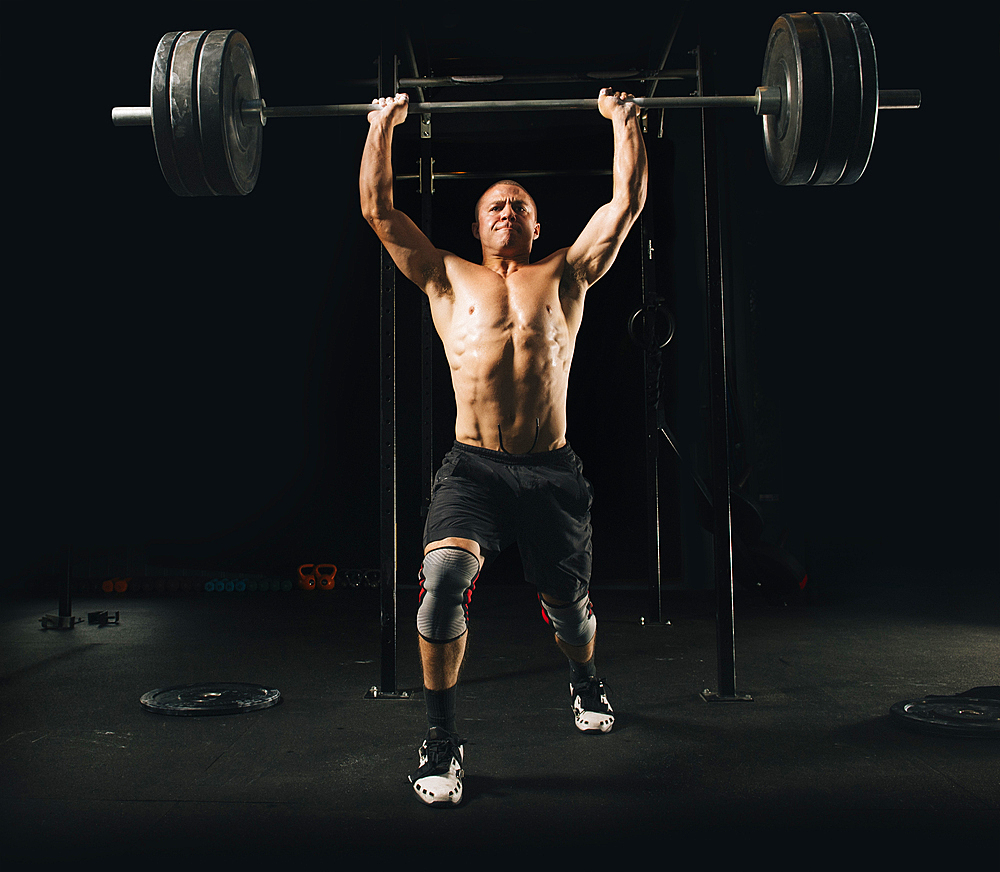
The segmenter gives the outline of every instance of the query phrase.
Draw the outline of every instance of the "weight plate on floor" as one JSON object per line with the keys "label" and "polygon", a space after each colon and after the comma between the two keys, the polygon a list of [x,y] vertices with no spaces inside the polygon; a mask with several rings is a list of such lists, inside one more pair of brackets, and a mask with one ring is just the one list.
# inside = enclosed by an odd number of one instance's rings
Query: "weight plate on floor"
{"label": "weight plate on floor", "polygon": [[1000,738],[1000,700],[952,696],[948,697],[933,697],[899,702],[890,707],[890,716],[901,726],[924,733],[956,737],[977,738]]}
{"label": "weight plate on floor", "polygon": [[730,506],[731,522],[733,531],[739,534],[744,544],[750,546],[758,542],[763,534],[765,523],[759,508],[752,502],[741,494],[731,490]]}
{"label": "weight plate on floor", "polygon": [[860,69],[861,103],[856,142],[845,171],[838,184],[853,184],[862,176],[868,164],[873,146],[878,114],[878,86],[877,63],[874,45],[870,31],[862,18],[855,13],[840,13],[852,26],[858,50]]}
{"label": "weight plate on floor", "polygon": [[[745,579],[773,605],[787,605],[799,598],[805,590],[808,582],[808,576],[805,569],[796,558],[786,552],[782,547],[764,542],[758,542],[748,549],[747,560],[743,567],[745,571]],[[740,581],[746,586],[745,581]]]}
{"label": "weight plate on floor", "polygon": [[808,13],[794,13],[781,15],[773,25],[769,36],[761,82],[763,86],[776,88],[783,96],[781,112],[762,116],[766,159],[772,177],[780,185],[807,185],[816,170],[828,139],[831,121],[832,83],[826,45],[814,16]]}
{"label": "weight plate on floor", "polygon": [[263,709],[276,705],[281,699],[281,693],[276,689],[254,684],[216,682],[203,684],[170,686],[148,692],[141,697],[140,703],[148,711],[168,715],[191,716],[234,714]]}
{"label": "weight plate on floor", "polygon": [[208,33],[201,50],[197,66],[197,91],[199,127],[206,182],[213,194],[235,196],[248,194],[254,187],[259,172],[263,129],[258,116],[244,117],[241,108],[244,102],[261,99],[253,56],[246,38],[236,30],[219,30]]}

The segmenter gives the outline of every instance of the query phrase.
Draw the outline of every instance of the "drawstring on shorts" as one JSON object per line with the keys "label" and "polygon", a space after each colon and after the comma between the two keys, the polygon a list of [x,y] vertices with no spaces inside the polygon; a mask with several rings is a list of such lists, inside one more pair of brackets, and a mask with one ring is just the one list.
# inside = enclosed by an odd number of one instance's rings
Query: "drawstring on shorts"
{"label": "drawstring on shorts", "polygon": [[[540,430],[540,420],[536,416],[536,432],[534,440],[531,447],[527,453],[530,454],[536,446]],[[500,425],[498,425],[499,450],[504,453],[508,453],[504,447],[502,437],[502,431]]]}

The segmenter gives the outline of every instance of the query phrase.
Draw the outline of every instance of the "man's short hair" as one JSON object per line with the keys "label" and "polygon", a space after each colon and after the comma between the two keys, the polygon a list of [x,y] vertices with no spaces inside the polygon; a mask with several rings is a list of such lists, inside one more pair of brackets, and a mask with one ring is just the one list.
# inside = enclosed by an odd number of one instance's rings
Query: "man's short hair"
{"label": "man's short hair", "polygon": [[510,185],[520,188],[527,196],[531,201],[535,209],[536,221],[538,212],[537,204],[532,196],[521,183],[510,179],[504,179],[492,183],[485,189],[477,200],[474,206],[474,221],[478,221],[478,215],[479,207],[486,194],[494,187],[501,185]]}

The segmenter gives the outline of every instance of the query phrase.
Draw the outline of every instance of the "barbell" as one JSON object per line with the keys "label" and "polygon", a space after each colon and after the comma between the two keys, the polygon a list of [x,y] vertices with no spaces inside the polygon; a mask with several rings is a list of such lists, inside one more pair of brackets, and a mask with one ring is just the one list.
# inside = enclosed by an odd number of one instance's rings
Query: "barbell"
{"label": "barbell", "polygon": [[[640,109],[715,108],[751,108],[762,118],[765,156],[772,177],[780,185],[852,184],[862,176],[870,158],[880,109],[920,107],[920,91],[879,90],[875,48],[868,26],[857,13],[793,13],[781,15],[770,29],[761,83],[753,96],[707,96],[630,98]],[[263,128],[271,118],[367,115],[373,104],[270,107],[262,100],[252,50],[243,34],[235,30],[169,32],[162,37],[153,56],[149,107],[115,107],[111,118],[116,126],[151,125],[159,163],[169,187],[180,196],[244,195],[252,190],[259,174]],[[496,100],[410,103],[410,111],[418,114],[517,111],[585,110],[597,108],[597,99],[545,99],[541,100]]]}

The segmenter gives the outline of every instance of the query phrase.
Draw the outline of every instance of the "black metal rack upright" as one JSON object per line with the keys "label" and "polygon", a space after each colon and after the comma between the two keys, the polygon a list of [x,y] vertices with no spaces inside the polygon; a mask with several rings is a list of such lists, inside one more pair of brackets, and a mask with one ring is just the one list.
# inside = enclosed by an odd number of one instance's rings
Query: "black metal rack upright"
{"label": "black metal rack upright", "polygon": [[[369,697],[390,698],[398,696],[396,663],[397,571],[398,546],[397,539],[398,522],[397,485],[396,356],[396,267],[385,247],[380,245],[380,473],[379,477],[380,547],[380,685],[369,690]],[[384,44],[380,50],[378,68],[378,94],[396,94],[398,89],[398,73],[395,53],[387,57]]]}
{"label": "black metal rack upright", "polygon": [[[729,450],[728,391],[726,341],[724,258],[718,144],[717,119],[714,111],[701,109],[705,235],[708,351],[709,361],[711,491],[713,512],[713,554],[716,614],[718,691],[705,690],[702,695],[706,701],[751,701],[751,696],[737,693],[736,668],[733,560],[733,541],[730,498],[732,484]],[[697,52],[699,95],[715,93],[712,49],[703,38]]]}

